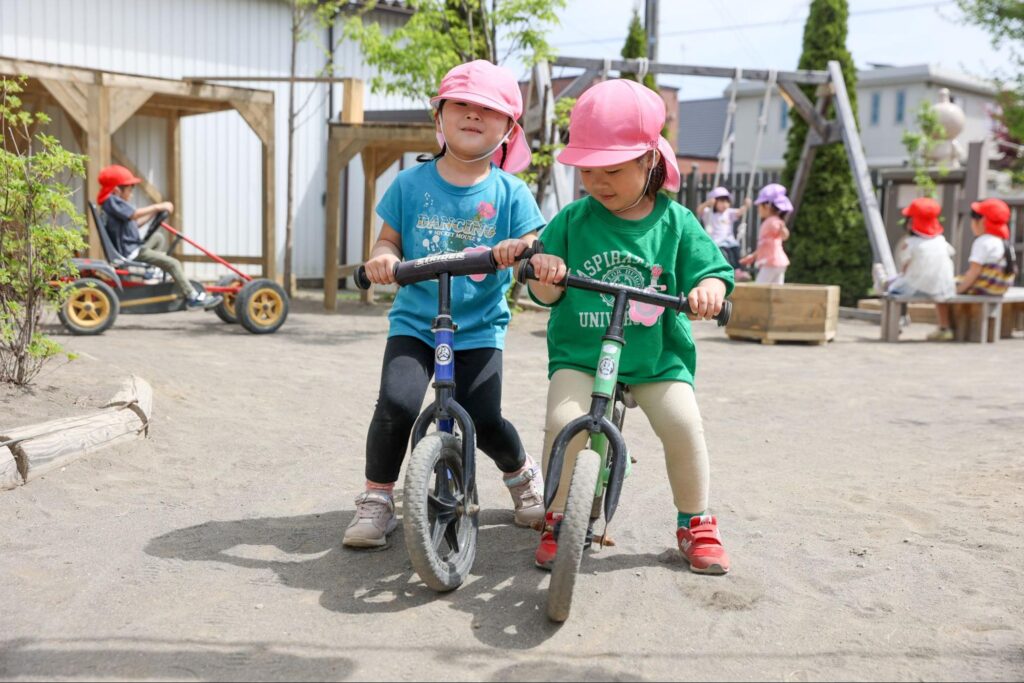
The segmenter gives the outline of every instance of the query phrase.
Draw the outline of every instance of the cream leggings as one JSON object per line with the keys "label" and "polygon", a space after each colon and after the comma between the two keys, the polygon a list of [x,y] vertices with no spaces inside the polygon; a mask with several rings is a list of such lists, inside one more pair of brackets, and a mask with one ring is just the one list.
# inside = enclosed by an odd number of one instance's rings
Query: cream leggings
{"label": "cream leggings", "polygon": [[[631,385],[630,392],[649,420],[664,449],[668,474],[677,511],[690,514],[702,513],[708,508],[709,464],[701,417],[692,386],[684,382],[670,381],[645,384]],[[585,373],[561,368],[550,379],[547,401],[543,468],[546,473],[552,444],[559,431],[572,420],[589,412],[594,377]],[[584,433],[576,436],[567,447],[557,495],[551,507],[554,512],[563,512],[576,455],[582,449],[588,435]],[[628,422],[625,427],[628,441]]]}

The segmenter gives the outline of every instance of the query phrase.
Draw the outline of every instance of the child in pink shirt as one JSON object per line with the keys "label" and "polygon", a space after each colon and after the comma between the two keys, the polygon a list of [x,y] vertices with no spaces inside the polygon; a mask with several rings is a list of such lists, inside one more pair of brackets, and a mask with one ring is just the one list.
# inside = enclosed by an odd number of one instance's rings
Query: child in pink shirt
{"label": "child in pink shirt", "polygon": [[762,188],[755,201],[762,222],[759,228],[757,249],[740,260],[741,265],[754,264],[758,270],[755,281],[759,283],[772,284],[783,284],[786,270],[789,264],[789,260],[783,249],[782,242],[789,238],[789,231],[785,223],[785,216],[793,210],[793,206],[786,194],[786,188],[780,184],[772,183]]}

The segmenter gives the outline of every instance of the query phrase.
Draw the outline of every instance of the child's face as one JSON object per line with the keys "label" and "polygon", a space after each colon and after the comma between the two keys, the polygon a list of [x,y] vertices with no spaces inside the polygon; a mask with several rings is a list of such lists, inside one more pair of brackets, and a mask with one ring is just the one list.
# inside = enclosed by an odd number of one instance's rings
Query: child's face
{"label": "child's face", "polygon": [[444,104],[436,122],[437,128],[443,134],[445,142],[459,157],[474,158],[496,147],[514,123],[509,117],[497,111],[475,104],[448,99]]}
{"label": "child's face", "polygon": [[714,208],[714,212],[718,213],[722,213],[730,208],[731,204],[730,199],[723,197],[715,200]]}
{"label": "child's face", "polygon": [[596,168],[581,168],[580,172],[583,185],[586,191],[610,211],[621,211],[634,204],[645,188],[650,168],[650,155],[645,155],[639,159],[631,160],[619,165]]}
{"label": "child's face", "polygon": [[774,215],[770,204],[766,203],[756,204],[759,218],[764,219]]}
{"label": "child's face", "polygon": [[975,237],[979,237],[985,233],[984,222],[984,218],[972,218],[971,223],[971,228],[973,233]]}
{"label": "child's face", "polygon": [[133,193],[134,185],[127,185],[125,186],[121,186],[115,189],[113,193],[118,196],[125,201],[130,201]]}

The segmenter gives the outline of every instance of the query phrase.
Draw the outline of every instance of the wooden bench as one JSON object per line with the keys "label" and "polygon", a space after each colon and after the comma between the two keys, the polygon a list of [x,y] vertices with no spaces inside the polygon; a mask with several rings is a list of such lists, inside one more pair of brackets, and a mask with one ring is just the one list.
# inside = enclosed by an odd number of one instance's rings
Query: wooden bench
{"label": "wooden bench", "polygon": [[[942,303],[953,305],[951,319],[956,340],[981,343],[992,342],[1010,337],[1019,319],[1024,312],[1024,287],[1012,287],[1003,296],[957,295]],[[899,325],[907,304],[932,301],[926,298],[909,296],[882,296],[881,301],[881,341],[897,342],[899,333]]]}

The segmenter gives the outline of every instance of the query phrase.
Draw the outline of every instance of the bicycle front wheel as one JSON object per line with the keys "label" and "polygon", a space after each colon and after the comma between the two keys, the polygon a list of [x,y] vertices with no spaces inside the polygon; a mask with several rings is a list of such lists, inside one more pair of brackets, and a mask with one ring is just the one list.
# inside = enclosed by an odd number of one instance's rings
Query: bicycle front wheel
{"label": "bicycle front wheel", "polygon": [[569,617],[574,587],[582,557],[602,463],[601,455],[591,450],[581,450],[577,456],[570,484],[564,516],[560,524],[555,558],[548,592],[547,615],[551,621],[562,623]]}
{"label": "bicycle front wheel", "polygon": [[461,438],[442,432],[425,435],[418,443],[410,456],[405,478],[403,503],[404,539],[414,569],[427,586],[438,592],[447,592],[458,588],[468,575],[475,559],[478,528],[478,509],[476,491],[463,491]]}

